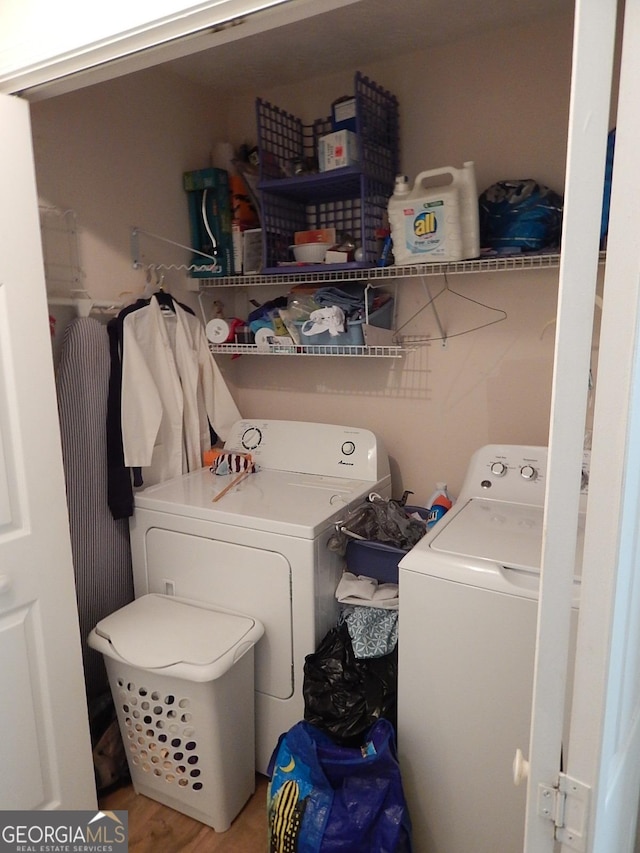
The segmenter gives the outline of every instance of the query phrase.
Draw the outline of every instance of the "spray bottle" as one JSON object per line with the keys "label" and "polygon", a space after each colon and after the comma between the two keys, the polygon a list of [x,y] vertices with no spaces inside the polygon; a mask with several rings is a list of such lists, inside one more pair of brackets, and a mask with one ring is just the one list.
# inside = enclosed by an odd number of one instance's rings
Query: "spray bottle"
{"label": "spray bottle", "polygon": [[452,506],[453,502],[448,494],[446,483],[438,482],[436,485],[436,491],[432,494],[427,503],[428,514],[427,519],[427,528],[429,531]]}

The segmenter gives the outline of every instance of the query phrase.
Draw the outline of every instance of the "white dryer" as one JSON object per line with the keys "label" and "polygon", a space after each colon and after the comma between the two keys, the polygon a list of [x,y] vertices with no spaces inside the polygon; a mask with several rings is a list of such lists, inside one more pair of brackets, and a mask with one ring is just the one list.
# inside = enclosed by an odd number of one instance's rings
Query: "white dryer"
{"label": "white dryer", "polygon": [[372,491],[389,498],[391,487],[388,457],[379,439],[369,430],[333,425],[272,420],[242,420],[234,425],[224,449],[251,453],[259,469],[213,501],[232,481],[235,475],[218,476],[206,468],[145,489],[136,495],[134,516],[130,524],[135,594],[160,593],[206,602],[256,617],[265,626],[265,634],[256,647],[256,769],[264,774],[279,735],[303,718],[304,706],[302,691],[304,659],[335,624],[338,612],[335,591],[343,566],[343,559],[326,547],[337,520]]}
{"label": "white dryer", "polygon": [[[489,445],[474,453],[457,503],[401,561],[399,569],[400,620],[398,706],[398,750],[413,827],[415,849],[425,853],[489,853],[523,850],[526,786],[515,787],[512,766],[517,748],[528,749],[533,679],[547,453],[546,447]],[[578,614],[579,578],[575,571],[574,616]]]}

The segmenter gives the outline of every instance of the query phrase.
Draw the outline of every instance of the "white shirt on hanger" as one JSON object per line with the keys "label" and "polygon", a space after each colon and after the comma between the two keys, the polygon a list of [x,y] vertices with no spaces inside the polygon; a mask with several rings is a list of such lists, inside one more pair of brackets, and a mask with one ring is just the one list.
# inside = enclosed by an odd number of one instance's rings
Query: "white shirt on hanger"
{"label": "white shirt on hanger", "polygon": [[210,352],[203,326],[197,318],[185,311],[173,300],[174,312],[164,314],[156,298],[151,298],[149,305],[134,311],[125,317],[123,325],[122,389],[122,435],[125,465],[129,467],[142,467],[144,484],[151,485],[202,467],[202,452],[210,447],[209,421],[223,441],[234,422],[241,417],[223,377]]}

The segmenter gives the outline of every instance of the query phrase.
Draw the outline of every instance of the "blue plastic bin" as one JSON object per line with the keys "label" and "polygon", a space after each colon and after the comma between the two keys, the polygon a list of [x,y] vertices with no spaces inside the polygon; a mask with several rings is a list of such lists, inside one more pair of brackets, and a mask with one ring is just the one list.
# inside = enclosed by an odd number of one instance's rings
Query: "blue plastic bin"
{"label": "blue plastic bin", "polygon": [[[398,569],[400,561],[409,551],[377,541],[352,540],[347,543],[346,555],[347,570],[356,575],[362,575],[376,579],[381,583],[398,583]],[[405,506],[407,514],[417,513],[426,520],[428,511],[425,507],[411,506]]]}

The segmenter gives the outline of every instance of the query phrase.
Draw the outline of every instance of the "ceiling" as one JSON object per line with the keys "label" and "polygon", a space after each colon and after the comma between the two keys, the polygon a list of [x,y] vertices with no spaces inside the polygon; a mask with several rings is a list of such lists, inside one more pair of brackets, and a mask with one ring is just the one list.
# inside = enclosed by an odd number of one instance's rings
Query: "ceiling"
{"label": "ceiling", "polygon": [[[351,69],[362,64],[462,39],[473,33],[571,13],[574,6],[574,0],[346,0],[347,4],[337,9],[324,10],[337,4],[326,0],[290,0],[272,10],[253,16],[270,26],[270,16],[276,18],[280,25],[246,36],[247,28],[239,25],[226,31],[220,44],[220,33],[212,33],[210,37],[216,46],[165,63],[164,67],[189,80],[213,87],[219,92],[253,89],[257,80],[268,82],[270,86],[288,84],[308,73],[309,58],[313,57],[313,76],[319,76],[334,71]],[[307,16],[302,19],[286,22],[301,12]],[[248,18],[245,23],[259,26]]]}

